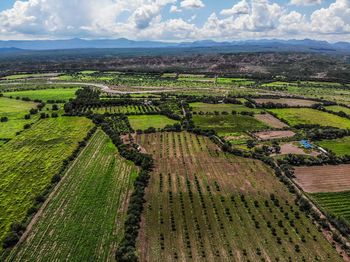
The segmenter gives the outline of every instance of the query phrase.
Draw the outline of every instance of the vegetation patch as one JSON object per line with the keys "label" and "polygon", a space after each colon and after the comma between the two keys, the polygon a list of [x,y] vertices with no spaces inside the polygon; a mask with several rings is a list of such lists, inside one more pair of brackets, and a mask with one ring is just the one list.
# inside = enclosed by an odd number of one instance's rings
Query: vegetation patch
{"label": "vegetation patch", "polygon": [[254,115],[255,118],[260,121],[264,123],[273,128],[283,128],[288,127],[288,125],[281,121],[277,118],[270,114],[266,113],[264,114],[258,114]]}
{"label": "vegetation patch", "polygon": [[[99,129],[65,175],[59,187],[43,210],[42,214],[32,227],[25,240],[12,253],[10,257],[11,261],[27,261],[31,260],[44,261],[64,260],[68,257],[75,261],[86,261],[92,258],[99,261],[112,261],[118,244],[123,235],[123,225],[125,218],[129,196],[133,187],[133,183],[138,171],[133,164],[120,157],[115,146],[103,131]],[[77,244],[75,243],[84,243],[84,245]]]}
{"label": "vegetation patch", "polygon": [[155,106],[145,105],[130,105],[126,106],[118,106],[104,107],[91,110],[95,113],[101,114],[108,113],[113,114],[117,113],[120,114],[125,114],[129,115],[130,114],[151,114],[159,112],[160,110],[159,108]]}
{"label": "vegetation patch", "polygon": [[161,129],[168,125],[173,125],[179,122],[162,115],[136,115],[134,116],[130,116],[128,117],[130,122],[131,127],[135,130],[145,130],[152,127],[157,129]]}
{"label": "vegetation patch", "polygon": [[350,108],[345,107],[343,106],[336,105],[332,106],[326,106],[325,108],[328,110],[339,113],[342,112],[343,112],[348,115],[350,115]]}
{"label": "vegetation patch", "polygon": [[271,103],[274,104],[278,104],[292,106],[297,107],[295,106],[306,107],[310,107],[315,104],[317,103],[314,101],[302,99],[298,99],[282,98],[271,99],[273,98],[269,99],[254,99],[254,101],[258,104],[262,105],[263,104],[267,104]]}
{"label": "vegetation patch", "polygon": [[54,101],[58,100],[63,101],[69,101],[69,99],[71,99],[75,97],[75,92],[80,88],[54,88],[50,89],[31,90],[21,91],[7,92],[3,94],[7,97],[11,96],[14,97],[28,98],[32,100],[41,100],[45,102],[52,100]]}
{"label": "vegetation patch", "polygon": [[205,113],[210,112],[210,113],[219,112],[223,112],[232,113],[232,111],[235,111],[239,113],[242,112],[261,112],[262,110],[247,107],[243,105],[233,104],[212,104],[200,102],[193,102],[195,103],[190,103],[189,105],[193,112],[197,112],[197,113],[201,112]]}
{"label": "vegetation patch", "polygon": [[345,137],[341,138],[332,140],[325,140],[318,142],[318,145],[326,149],[327,150],[331,151],[337,155],[340,156],[350,155],[350,137]]}

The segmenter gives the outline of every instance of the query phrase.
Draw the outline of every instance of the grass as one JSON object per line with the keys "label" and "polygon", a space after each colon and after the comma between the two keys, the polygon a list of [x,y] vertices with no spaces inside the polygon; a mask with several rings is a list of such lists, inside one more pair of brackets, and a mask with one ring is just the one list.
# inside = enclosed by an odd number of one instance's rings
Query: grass
{"label": "grass", "polygon": [[[155,167],[150,179],[146,194],[146,206],[138,242],[140,261],[233,261],[237,260],[244,261],[286,261],[290,260],[297,261],[337,261],[341,260],[331,245],[313,223],[294,203],[294,198],[273,174],[272,170],[259,161],[237,157],[223,153],[207,138],[184,132],[178,133],[165,132],[167,133],[146,134],[135,137],[137,141],[155,160]],[[296,252],[296,245],[301,248]]]}
{"label": "grass", "polygon": [[311,195],[322,208],[328,213],[334,215],[334,216],[343,218],[346,222],[350,224],[350,205],[349,201],[350,197],[350,191],[345,191],[347,192],[343,192],[321,193],[317,193],[311,194]]}
{"label": "grass", "polygon": [[164,128],[167,125],[172,125],[178,122],[162,115],[138,115],[136,116],[130,116],[128,117],[132,128],[135,130],[145,130],[151,127],[158,129]]}
{"label": "grass", "polygon": [[345,107],[336,105],[332,106],[326,106],[325,108],[328,110],[335,112],[344,112],[346,114],[350,115],[350,108]]}
{"label": "grass", "polygon": [[254,117],[241,115],[193,115],[193,120],[196,125],[203,129],[212,129],[216,131],[220,135],[229,135],[232,133],[240,132],[253,131],[268,129],[269,127],[265,124],[255,119]]}
{"label": "grass", "polygon": [[347,129],[350,128],[350,120],[345,118],[339,117],[339,116],[328,113],[313,109],[307,108],[300,109],[294,108],[287,108],[285,109],[270,109],[270,111],[276,114],[278,118],[286,120],[289,124],[289,125],[293,126],[303,124],[311,124],[325,126],[330,126],[343,129]]}
{"label": "grass", "polygon": [[248,112],[259,112],[263,111],[259,109],[249,108],[243,105],[233,104],[213,104],[198,102],[194,102],[196,103],[191,103],[189,104],[190,106],[193,110],[193,112],[202,112],[206,113],[207,112],[211,112],[211,113],[216,111],[219,112],[226,112],[231,113],[232,111],[241,112],[243,111]]}
{"label": "grass", "polygon": [[9,97],[9,96],[16,97],[27,97],[31,99],[32,100],[41,100],[47,102],[45,101],[52,100],[60,100],[69,101],[69,99],[71,99],[75,97],[75,92],[80,88],[56,88],[52,89],[48,89],[32,90],[20,91],[8,92],[4,93],[4,96]]}
{"label": "grass", "polygon": [[50,76],[52,74],[18,74],[14,75],[11,75],[3,77],[0,79],[10,80],[14,80],[27,78],[40,77]]}
{"label": "grass", "polygon": [[330,150],[339,156],[350,155],[350,137],[343,137],[345,138],[341,138],[332,140],[325,140],[318,142],[318,145],[328,150]]}
{"label": "grass", "polygon": [[92,126],[92,122],[86,118],[70,117],[60,117],[41,120],[24,132],[1,147],[0,166],[0,206],[1,210],[0,215],[0,242],[10,230],[10,226],[14,221],[21,222],[25,217],[28,210],[32,205],[35,197],[41,193],[51,181],[51,179],[59,170],[62,166],[63,160],[70,156],[77,147],[79,142],[84,138]]}
{"label": "grass", "polygon": [[11,261],[61,261],[69,257],[69,261],[88,261],[92,259],[96,261],[113,261],[115,249],[123,234],[123,228],[129,195],[133,187],[133,182],[138,173],[136,167],[119,156],[116,148],[106,134],[99,129],[89,143],[65,175],[64,179],[48,204],[44,209],[42,214],[32,228],[26,240],[11,253]]}
{"label": "grass", "polygon": [[0,117],[8,117],[8,122],[0,122],[0,138],[13,138],[17,132],[22,130],[25,124],[33,123],[35,119],[24,120],[24,116],[29,113],[29,109],[36,108],[36,103],[32,102],[27,102],[20,100],[6,98],[2,97],[0,100]]}

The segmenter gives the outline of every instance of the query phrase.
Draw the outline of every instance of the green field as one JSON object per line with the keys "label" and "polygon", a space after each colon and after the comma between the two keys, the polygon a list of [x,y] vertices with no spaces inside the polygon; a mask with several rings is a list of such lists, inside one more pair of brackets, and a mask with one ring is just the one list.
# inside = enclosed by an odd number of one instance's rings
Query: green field
{"label": "green field", "polygon": [[204,112],[204,113],[208,112],[212,113],[216,111],[219,112],[226,112],[230,113],[233,111],[240,112],[244,111],[245,112],[259,112],[264,111],[259,109],[249,108],[243,105],[233,104],[213,104],[198,102],[194,102],[196,103],[190,103],[189,105],[193,110],[193,112]]}
{"label": "green field", "polygon": [[289,125],[293,126],[303,124],[312,124],[324,126],[330,126],[343,129],[347,129],[350,128],[350,120],[345,118],[339,117],[339,116],[324,112],[315,109],[307,108],[300,109],[294,108],[286,108],[284,109],[270,109],[270,111],[276,114],[278,118],[283,119],[287,121]]}
{"label": "green field", "polygon": [[341,138],[332,140],[324,140],[316,143],[320,146],[326,149],[330,150],[339,156],[350,155],[350,137],[343,137],[345,138]]}
{"label": "green field", "polygon": [[344,112],[346,114],[350,115],[350,108],[345,107],[336,105],[332,106],[326,106],[325,108],[328,110],[335,112]]}
{"label": "green field", "polygon": [[349,203],[350,195],[350,191],[346,191],[348,192],[339,192],[321,193],[317,193],[311,194],[312,198],[314,198],[319,205],[328,213],[337,217],[340,217],[350,224],[350,201]]}
{"label": "green field", "polygon": [[24,91],[5,92],[3,96],[10,97],[8,96],[17,97],[27,97],[31,99],[32,100],[40,100],[44,101],[53,100],[59,100],[70,101],[68,100],[75,97],[75,92],[80,88],[54,88],[52,89],[28,90]]}
{"label": "green field", "polygon": [[220,135],[229,135],[232,133],[240,132],[253,131],[268,129],[269,127],[265,124],[255,119],[254,117],[241,115],[194,115],[193,120],[196,126],[198,126],[203,129],[212,129],[216,131]]}
{"label": "green field", "polygon": [[42,77],[48,76],[52,76],[52,74],[17,74],[15,75],[11,75],[3,77],[0,79],[11,80],[15,80],[27,78]]}
{"label": "green field", "polygon": [[127,106],[114,106],[110,107],[96,108],[92,110],[94,113],[101,114],[108,113],[112,114],[116,113],[127,114],[144,114],[155,113],[160,111],[158,107],[154,106],[142,105],[129,105]]}
{"label": "green field", "polygon": [[15,221],[20,222],[24,219],[28,210],[32,205],[35,197],[41,193],[50,182],[52,177],[56,174],[62,166],[63,160],[70,156],[77,147],[79,141],[83,140],[87,133],[92,127],[92,122],[86,118],[70,117],[60,117],[41,120],[15,138],[10,141],[1,147],[0,162],[0,206],[1,210],[0,215],[0,242],[6,236],[10,229],[10,225]]}
{"label": "green field", "polygon": [[116,247],[123,235],[123,227],[129,194],[133,187],[133,182],[138,173],[136,167],[119,156],[116,148],[106,134],[99,129],[66,174],[59,188],[44,209],[42,215],[32,228],[26,240],[12,252],[9,261],[62,261],[69,257],[69,261],[114,261],[114,255]]}
{"label": "green field", "polygon": [[35,120],[35,116],[33,119],[25,120],[24,116],[29,113],[29,109],[36,108],[36,103],[31,102],[27,102],[20,100],[6,98],[2,97],[0,100],[0,117],[7,117],[9,122],[0,122],[0,138],[13,138],[17,132],[22,130],[24,125],[29,123],[33,123]]}
{"label": "green field", "polygon": [[172,125],[178,122],[162,115],[138,115],[136,116],[130,116],[128,117],[132,128],[135,130],[144,130],[153,127],[157,129],[159,128],[163,128],[167,125]]}

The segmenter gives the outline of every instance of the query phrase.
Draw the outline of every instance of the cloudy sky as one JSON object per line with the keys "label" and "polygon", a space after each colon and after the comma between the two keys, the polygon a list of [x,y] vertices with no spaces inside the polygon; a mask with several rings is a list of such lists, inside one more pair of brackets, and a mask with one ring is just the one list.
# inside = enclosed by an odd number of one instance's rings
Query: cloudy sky
{"label": "cloudy sky", "polygon": [[117,38],[124,37],[129,39],[175,41],[210,39],[219,40],[234,40],[270,38],[291,39],[311,38],[332,41],[350,41],[350,0],[24,0],[20,1],[10,0],[0,0],[0,39],[62,39],[78,37],[90,39],[103,38]]}

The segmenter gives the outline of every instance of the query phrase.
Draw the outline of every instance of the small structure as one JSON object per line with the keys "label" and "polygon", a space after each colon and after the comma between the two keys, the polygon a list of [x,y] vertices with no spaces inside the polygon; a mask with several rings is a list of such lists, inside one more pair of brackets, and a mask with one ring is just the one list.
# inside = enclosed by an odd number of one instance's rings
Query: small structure
{"label": "small structure", "polygon": [[301,140],[300,143],[305,149],[311,149],[314,147],[306,140]]}

